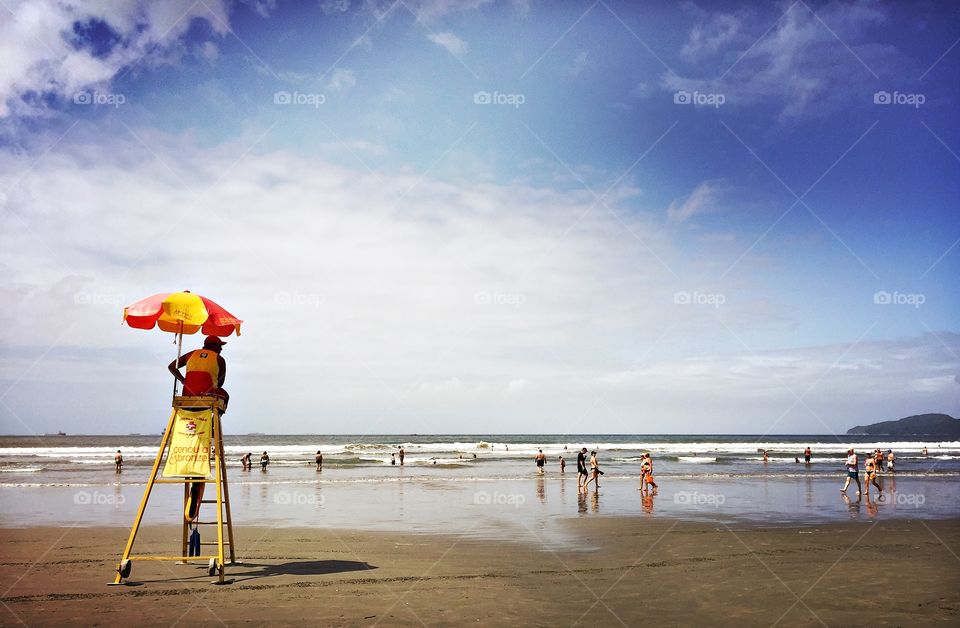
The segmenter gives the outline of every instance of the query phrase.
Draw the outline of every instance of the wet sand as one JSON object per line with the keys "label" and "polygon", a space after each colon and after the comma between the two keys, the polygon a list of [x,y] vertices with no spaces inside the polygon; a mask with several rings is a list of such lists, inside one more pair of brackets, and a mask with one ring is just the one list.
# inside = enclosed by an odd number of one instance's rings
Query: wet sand
{"label": "wet sand", "polygon": [[[135,562],[128,587],[107,587],[128,529],[55,527],[0,530],[0,624],[5,625],[171,625],[175,624],[314,625],[639,625],[642,621],[654,625],[958,625],[960,615],[960,519],[860,521],[797,527],[760,527],[754,524],[704,523],[637,517],[590,517],[564,520],[573,543],[564,548],[539,543],[537,525],[513,541],[493,541],[453,536],[304,528],[237,528],[238,553],[244,564],[227,567],[234,584],[214,587],[203,566]],[[141,553],[177,551],[179,528],[155,526],[143,530],[135,548]]]}

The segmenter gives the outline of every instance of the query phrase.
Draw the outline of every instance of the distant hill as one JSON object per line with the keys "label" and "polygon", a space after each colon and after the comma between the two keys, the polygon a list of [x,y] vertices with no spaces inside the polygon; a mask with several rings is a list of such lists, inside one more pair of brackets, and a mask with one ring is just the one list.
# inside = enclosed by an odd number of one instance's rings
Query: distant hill
{"label": "distant hill", "polygon": [[932,436],[944,439],[960,438],[960,419],[954,418],[946,414],[936,413],[930,413],[911,416],[897,420],[880,422],[865,426],[856,426],[847,431],[847,435],[896,436]]}

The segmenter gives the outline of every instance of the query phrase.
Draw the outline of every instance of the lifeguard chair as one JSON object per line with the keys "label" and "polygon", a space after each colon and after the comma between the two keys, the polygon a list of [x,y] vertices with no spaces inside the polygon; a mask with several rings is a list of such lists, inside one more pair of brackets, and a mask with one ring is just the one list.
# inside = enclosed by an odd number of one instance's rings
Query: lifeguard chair
{"label": "lifeguard chair", "polygon": [[[189,564],[194,561],[208,560],[208,575],[217,577],[215,584],[230,583],[224,578],[225,564],[237,564],[231,516],[226,464],[220,418],[225,406],[221,398],[209,396],[174,396],[173,408],[125,548],[116,569],[116,578],[110,585],[121,585],[130,576],[133,561],[155,561],[174,560],[181,564]],[[132,555],[133,548],[152,490],[156,484],[182,484],[184,493],[184,514],[182,520],[182,551],[178,556]],[[191,525],[216,526],[217,542],[201,542],[201,546],[216,546],[215,553],[188,556],[188,538]],[[204,521],[199,519],[201,504],[216,504],[216,518]],[[208,483],[216,486],[216,499],[203,499],[203,489]],[[166,458],[166,464],[161,477],[157,477],[161,464]],[[191,449],[182,443],[190,443],[190,436],[197,438]],[[201,432],[209,428],[209,439]]]}

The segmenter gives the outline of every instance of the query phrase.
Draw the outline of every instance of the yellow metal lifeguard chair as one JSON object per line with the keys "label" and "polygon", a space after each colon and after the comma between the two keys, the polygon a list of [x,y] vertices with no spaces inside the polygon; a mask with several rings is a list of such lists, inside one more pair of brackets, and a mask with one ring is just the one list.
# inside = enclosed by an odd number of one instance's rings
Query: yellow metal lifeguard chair
{"label": "yellow metal lifeguard chair", "polygon": [[[112,585],[119,585],[130,576],[133,561],[155,561],[174,560],[181,564],[188,564],[192,561],[208,560],[208,575],[217,577],[215,584],[227,583],[224,577],[225,564],[238,564],[235,550],[223,440],[220,417],[225,406],[223,400],[217,397],[174,396],[173,408],[125,548],[116,569],[117,573]],[[153,486],[157,484],[182,484],[184,488],[184,512],[189,508],[192,484],[216,484],[216,499],[199,499],[196,508],[203,504],[216,504],[216,520],[200,521],[198,509],[196,519],[190,520],[186,513],[182,520],[182,550],[179,556],[131,555]],[[174,453],[177,430],[182,429],[181,434],[205,429],[206,419],[200,417],[209,417],[210,441],[204,441],[202,454],[195,446],[193,452],[200,463],[206,462],[207,475],[182,475],[168,472],[178,454]],[[217,542],[202,542],[200,546],[216,546],[216,553],[188,556],[188,536],[191,525],[214,525],[217,531]],[[156,477],[166,455],[167,463],[161,478]],[[213,464],[209,465],[212,447]]]}

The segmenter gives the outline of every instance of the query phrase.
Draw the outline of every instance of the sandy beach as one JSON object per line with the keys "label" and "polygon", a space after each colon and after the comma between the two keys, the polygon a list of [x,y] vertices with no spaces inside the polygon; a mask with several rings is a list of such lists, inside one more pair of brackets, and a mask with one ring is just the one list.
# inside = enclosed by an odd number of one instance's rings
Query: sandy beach
{"label": "sandy beach", "polygon": [[[637,625],[644,621],[667,625],[955,625],[960,617],[960,519],[864,521],[806,526],[767,527],[740,523],[706,523],[638,517],[599,517],[564,520],[574,541],[565,549],[537,542],[536,526],[518,541],[490,541],[457,536],[294,528],[239,527],[238,552],[244,563],[227,568],[232,584],[214,587],[202,566],[136,562],[129,587],[106,587],[128,531],[121,527],[3,529],[0,561],[1,625],[166,625],[183,624],[364,625]],[[139,551],[164,551],[176,546],[177,529],[155,525],[141,532]]]}

